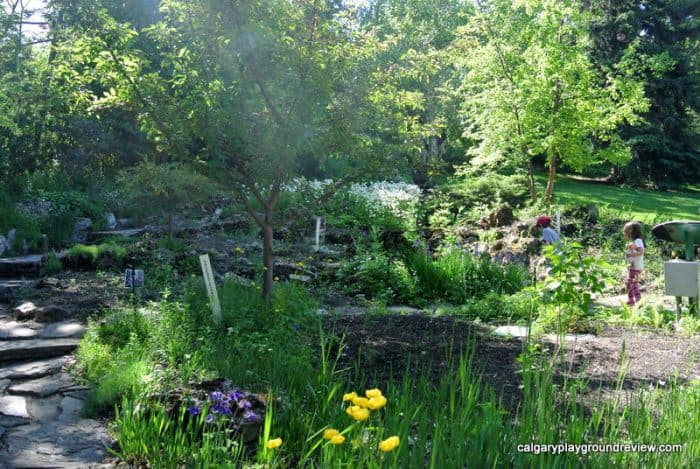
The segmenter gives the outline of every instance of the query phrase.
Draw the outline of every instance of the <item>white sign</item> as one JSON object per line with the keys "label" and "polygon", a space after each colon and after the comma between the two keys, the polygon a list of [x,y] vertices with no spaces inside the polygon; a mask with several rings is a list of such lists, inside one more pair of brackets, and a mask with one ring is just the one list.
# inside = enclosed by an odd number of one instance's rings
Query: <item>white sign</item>
{"label": "white sign", "polygon": [[221,308],[213,273],[208,253],[199,257],[205,283],[213,314],[216,323],[221,323],[222,319]]}

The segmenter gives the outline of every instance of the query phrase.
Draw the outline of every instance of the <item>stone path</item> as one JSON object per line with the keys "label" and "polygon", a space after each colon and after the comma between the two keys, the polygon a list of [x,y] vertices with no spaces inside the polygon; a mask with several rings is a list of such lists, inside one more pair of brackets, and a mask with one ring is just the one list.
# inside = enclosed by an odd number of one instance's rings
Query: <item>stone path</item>
{"label": "stone path", "polygon": [[[11,310],[7,305],[0,304],[0,468],[74,468],[97,467],[108,453],[106,449],[113,441],[103,424],[95,420],[82,418],[80,414],[87,394],[87,388],[75,384],[65,369],[72,359],[70,354],[77,346],[79,338],[84,332],[85,328],[82,324],[70,321],[42,322],[49,316],[38,314],[31,315],[33,311],[42,312],[41,308],[27,303]],[[18,317],[26,318],[26,321],[17,321]]]}

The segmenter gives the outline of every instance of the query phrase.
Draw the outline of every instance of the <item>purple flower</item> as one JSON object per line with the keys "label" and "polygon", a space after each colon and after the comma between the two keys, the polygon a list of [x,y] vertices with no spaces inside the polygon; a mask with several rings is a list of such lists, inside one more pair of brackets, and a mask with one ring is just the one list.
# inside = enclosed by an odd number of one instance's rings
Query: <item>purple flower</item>
{"label": "purple flower", "polygon": [[249,410],[244,413],[243,416],[244,419],[249,422],[259,422],[261,421],[261,417],[254,412]]}
{"label": "purple flower", "polygon": [[191,415],[195,416],[200,414],[200,408],[197,406],[194,406],[187,408],[187,412]]}
{"label": "purple flower", "polygon": [[211,400],[215,402],[217,402],[221,400],[223,396],[223,394],[222,393],[218,391],[215,391],[211,393]]}
{"label": "purple flower", "polygon": [[241,409],[250,409],[252,408],[252,404],[247,399],[243,399],[238,402],[238,407]]}
{"label": "purple flower", "polygon": [[235,402],[237,403],[242,399],[244,398],[245,394],[240,391],[236,390],[229,393],[229,398]]}
{"label": "purple flower", "polygon": [[212,414],[208,414],[205,420],[207,421],[205,422],[210,422],[210,423],[215,421],[216,420],[216,416]]}
{"label": "purple flower", "polygon": [[224,415],[231,415],[232,412],[230,407],[225,405],[214,404],[211,408],[213,412],[218,413]]}

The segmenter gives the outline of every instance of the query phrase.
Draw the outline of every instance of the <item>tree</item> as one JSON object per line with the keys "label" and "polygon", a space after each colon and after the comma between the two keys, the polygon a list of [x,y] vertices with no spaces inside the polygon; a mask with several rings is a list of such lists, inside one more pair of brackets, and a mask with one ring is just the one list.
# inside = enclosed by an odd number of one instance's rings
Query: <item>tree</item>
{"label": "tree", "polygon": [[588,18],[575,0],[497,0],[489,1],[477,0],[478,11],[453,44],[455,63],[463,75],[463,82],[459,92],[464,101],[463,118],[469,124],[464,133],[480,142],[471,151],[478,160],[524,168],[528,175],[530,195],[534,201],[537,197],[533,174],[533,158],[544,154],[548,171],[547,185],[543,195],[546,200],[552,197],[557,167],[566,166],[577,171],[602,162],[622,164],[630,159],[630,149],[615,132],[621,124],[634,125],[640,121],[639,114],[649,109],[642,85],[628,66],[610,67],[602,77],[588,56],[590,39],[587,33]]}
{"label": "tree", "polygon": [[[264,276],[263,295],[269,297],[273,283],[273,236],[276,204],[284,184],[292,178],[300,155],[314,153],[324,159],[345,159],[360,172],[381,161],[371,152],[372,138],[362,132],[366,90],[372,84],[364,78],[373,65],[372,44],[340,17],[328,14],[326,2],[317,0],[288,2],[257,0],[252,2],[184,1],[168,0],[161,3],[161,19],[141,34],[102,12],[100,27],[73,44],[74,58],[63,70],[83,93],[76,95],[91,100],[93,110],[115,107],[137,111],[141,127],[154,143],[157,163],[189,161],[225,181],[262,231]],[[159,54],[149,59],[139,48],[145,33]]]}
{"label": "tree", "polygon": [[[636,60],[651,106],[643,115],[644,121],[639,126],[622,128],[622,137],[633,149],[633,156],[629,165],[618,173],[618,177],[632,182],[651,181],[668,183],[693,182],[700,179],[700,127],[698,119],[700,112],[700,72],[697,61],[700,32],[700,0],[625,0],[612,2],[605,0],[591,0],[587,2],[593,18],[591,31],[593,40],[592,55],[597,63],[607,66],[618,61],[630,44],[637,43],[638,56]],[[663,69],[653,66],[662,59],[669,65]]]}

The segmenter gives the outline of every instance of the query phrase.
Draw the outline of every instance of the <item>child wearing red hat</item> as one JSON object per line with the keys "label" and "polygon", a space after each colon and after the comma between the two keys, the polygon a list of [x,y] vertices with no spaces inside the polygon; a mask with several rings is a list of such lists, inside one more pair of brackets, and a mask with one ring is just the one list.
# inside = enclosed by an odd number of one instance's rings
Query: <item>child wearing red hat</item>
{"label": "child wearing red hat", "polygon": [[551,217],[544,215],[539,215],[536,220],[536,226],[542,229],[542,235],[541,240],[546,244],[558,244],[562,242],[559,235],[551,226]]}

